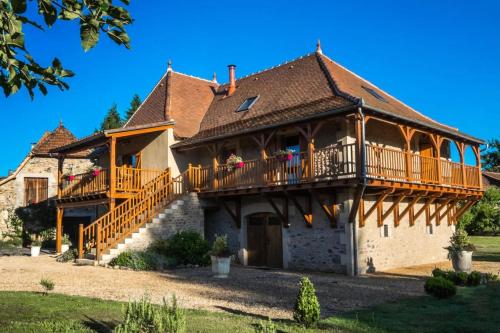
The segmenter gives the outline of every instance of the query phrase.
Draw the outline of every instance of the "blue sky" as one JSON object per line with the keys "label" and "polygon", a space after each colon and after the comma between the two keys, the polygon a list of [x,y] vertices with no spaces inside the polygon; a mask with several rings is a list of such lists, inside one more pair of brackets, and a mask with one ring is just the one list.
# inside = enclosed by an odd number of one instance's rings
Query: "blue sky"
{"label": "blue sky", "polygon": [[135,92],[144,99],[165,71],[168,58],[172,60],[174,70],[210,79],[215,70],[221,83],[227,80],[227,64],[237,64],[237,76],[245,75],[314,51],[316,40],[320,37],[325,54],[428,116],[483,139],[499,137],[500,83],[500,22],[497,15],[500,11],[500,1],[493,0],[469,1],[424,0],[404,1],[220,1],[132,1],[130,11],[135,20],[129,31],[132,41],[132,50],[119,47],[103,36],[97,47],[86,53],[80,47],[78,26],[59,21],[52,29],[42,32],[30,29],[26,38],[27,46],[40,63],[48,64],[54,56],[59,57],[64,66],[76,72],[76,76],[68,80],[71,90],[62,92],[53,87],[45,98],[39,93],[33,102],[24,91],[8,98],[0,96],[0,140],[2,147],[0,158],[0,175],[5,175],[9,169],[14,169],[30,150],[30,143],[38,140],[44,131],[54,129],[60,120],[79,137],[90,134],[100,123],[108,108],[115,102],[123,113]]}

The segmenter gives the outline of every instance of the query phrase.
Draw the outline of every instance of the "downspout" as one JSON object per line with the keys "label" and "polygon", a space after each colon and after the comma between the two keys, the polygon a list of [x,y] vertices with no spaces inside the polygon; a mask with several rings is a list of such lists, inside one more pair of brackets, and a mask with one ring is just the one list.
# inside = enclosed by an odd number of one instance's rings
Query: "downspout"
{"label": "downspout", "polygon": [[357,238],[356,217],[360,202],[363,196],[365,190],[367,186],[366,167],[366,150],[365,127],[365,119],[363,111],[363,99],[361,99],[358,105],[357,112],[361,119],[361,134],[360,157],[360,165],[361,163],[359,181],[356,192],[352,207],[349,221],[352,225],[352,233],[353,255],[353,262],[354,276],[358,276],[358,245]]}

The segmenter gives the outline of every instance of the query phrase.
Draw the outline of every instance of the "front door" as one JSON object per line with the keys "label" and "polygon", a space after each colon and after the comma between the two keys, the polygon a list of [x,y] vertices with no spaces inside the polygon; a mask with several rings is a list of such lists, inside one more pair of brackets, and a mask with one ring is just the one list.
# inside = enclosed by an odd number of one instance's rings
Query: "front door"
{"label": "front door", "polygon": [[248,218],[247,229],[247,243],[248,265],[255,266],[265,266],[275,268],[283,268],[282,247],[282,232],[280,220],[274,215],[266,213],[252,215]]}

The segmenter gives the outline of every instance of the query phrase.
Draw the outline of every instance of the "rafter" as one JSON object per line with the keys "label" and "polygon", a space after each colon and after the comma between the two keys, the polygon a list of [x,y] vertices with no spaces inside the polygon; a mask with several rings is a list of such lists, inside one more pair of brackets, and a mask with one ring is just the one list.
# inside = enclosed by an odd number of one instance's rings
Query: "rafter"
{"label": "rafter", "polygon": [[265,195],[265,197],[272,207],[276,213],[276,214],[281,221],[283,226],[286,228],[290,227],[288,215],[289,217],[288,210],[288,201],[287,197],[282,197],[282,207],[281,211],[270,195]]}
{"label": "rafter", "polygon": [[317,192],[311,189],[310,193],[320,206],[328,219],[332,228],[337,228],[338,207],[336,203],[336,199],[334,197],[331,204],[329,204],[326,200],[322,200]]}
{"label": "rafter", "polygon": [[[417,194],[408,204],[406,208],[399,214],[398,219],[401,220],[404,218],[406,214],[410,213],[414,206],[425,194]],[[410,225],[414,225],[413,224],[411,220],[414,220],[414,218],[413,214],[410,214],[411,218],[410,219]]]}
{"label": "rafter", "polygon": [[306,202],[304,207],[300,204],[295,196],[289,192],[285,192],[285,194],[288,198],[290,200],[294,203],[295,206],[302,216],[305,222],[307,227],[312,227],[313,219],[312,208],[311,195],[305,196]]}
{"label": "rafter", "polygon": [[235,206],[235,211],[233,212],[230,207],[225,200],[222,199],[218,200],[222,205],[228,213],[235,223],[238,229],[241,228],[241,201],[239,197],[238,198],[234,200]]}
{"label": "rafter", "polygon": [[386,191],[381,194],[380,195],[375,202],[368,210],[364,215],[363,219],[366,220],[367,220],[379,205],[379,204],[385,200],[385,198],[395,191],[394,189],[391,189]]}
{"label": "rafter", "polygon": [[401,201],[402,201],[406,198],[409,193],[410,192],[405,192],[398,196],[397,198],[385,213],[382,214],[382,219],[381,223],[383,224],[384,220],[397,208]]}

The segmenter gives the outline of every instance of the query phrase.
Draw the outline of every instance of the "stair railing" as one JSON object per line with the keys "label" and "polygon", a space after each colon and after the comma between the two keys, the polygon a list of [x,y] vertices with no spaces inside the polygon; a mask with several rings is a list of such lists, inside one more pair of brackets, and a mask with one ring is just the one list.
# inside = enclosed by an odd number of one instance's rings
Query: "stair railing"
{"label": "stair railing", "polygon": [[100,260],[101,254],[123,240],[153,218],[161,208],[169,204],[183,195],[189,192],[189,169],[175,178],[171,178],[169,170],[165,170],[162,174],[143,186],[143,188],[132,197],[128,199],[86,227],[80,224],[79,237],[79,258],[83,257],[84,249],[96,248],[96,259]]}

